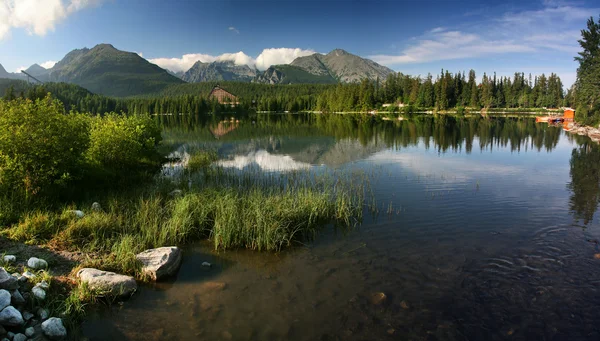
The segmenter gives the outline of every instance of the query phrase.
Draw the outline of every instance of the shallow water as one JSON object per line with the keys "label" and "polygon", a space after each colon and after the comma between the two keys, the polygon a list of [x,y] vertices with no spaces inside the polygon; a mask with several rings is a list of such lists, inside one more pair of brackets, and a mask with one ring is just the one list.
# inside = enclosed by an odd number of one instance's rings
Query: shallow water
{"label": "shallow water", "polygon": [[[221,166],[272,172],[308,169],[362,170],[371,175],[371,185],[380,211],[377,216],[366,214],[362,226],[346,234],[327,227],[311,242],[277,254],[246,251],[215,252],[207,242],[186,247],[179,275],[169,282],[143,287],[128,301],[92,315],[83,326],[83,332],[90,340],[387,340],[594,340],[600,337],[599,303],[600,260],[594,258],[600,237],[596,212],[600,195],[600,149],[585,137],[572,136],[558,128],[535,124],[532,120],[421,118],[400,122],[374,122],[342,117],[331,118],[306,116],[266,117],[244,117],[231,129],[217,122],[169,122],[164,141],[174,150],[185,152],[208,146],[219,149]],[[205,260],[213,264],[210,269],[200,266]]]}

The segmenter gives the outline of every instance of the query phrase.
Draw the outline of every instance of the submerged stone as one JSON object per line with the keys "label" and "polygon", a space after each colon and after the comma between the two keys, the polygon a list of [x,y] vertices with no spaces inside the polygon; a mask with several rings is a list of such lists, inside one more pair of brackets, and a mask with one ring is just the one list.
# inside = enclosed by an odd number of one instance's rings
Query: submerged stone
{"label": "submerged stone", "polygon": [[181,250],[176,247],[163,247],[159,248],[147,250],[135,256],[143,264],[142,272],[147,275],[153,280],[159,280],[165,277],[172,276],[177,272],[182,260]]}
{"label": "submerged stone", "polygon": [[122,275],[111,272],[98,270],[93,268],[85,268],[80,270],[77,274],[81,281],[87,283],[93,289],[104,291],[113,296],[128,296],[134,293],[137,288],[137,284],[134,278],[130,276]]}

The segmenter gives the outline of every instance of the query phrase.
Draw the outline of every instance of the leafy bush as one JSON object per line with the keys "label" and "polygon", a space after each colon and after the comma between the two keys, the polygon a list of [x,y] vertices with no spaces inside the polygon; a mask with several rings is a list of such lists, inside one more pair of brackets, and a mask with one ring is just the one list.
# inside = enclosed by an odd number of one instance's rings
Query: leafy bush
{"label": "leafy bush", "polygon": [[12,101],[0,101],[0,185],[4,191],[20,189],[28,197],[40,194],[49,194],[64,186],[75,177],[80,176],[79,172],[83,160],[82,155],[89,145],[88,126],[88,120],[81,114],[66,115],[62,104],[56,100],[52,100],[49,96],[43,99],[34,101],[19,99]]}

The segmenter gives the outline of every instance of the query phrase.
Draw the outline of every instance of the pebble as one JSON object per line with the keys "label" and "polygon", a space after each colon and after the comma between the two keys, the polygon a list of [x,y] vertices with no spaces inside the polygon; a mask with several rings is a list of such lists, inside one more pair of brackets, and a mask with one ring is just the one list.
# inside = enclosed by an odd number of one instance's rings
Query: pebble
{"label": "pebble", "polygon": [[35,333],[35,329],[32,327],[30,327],[25,330],[25,335],[29,337],[32,337]]}
{"label": "pebble", "polygon": [[410,309],[410,307],[407,302],[403,300],[403,301],[400,302],[400,304],[401,308],[406,309]]}
{"label": "pebble", "polygon": [[48,290],[49,289],[49,285],[46,281],[42,281],[40,282],[36,285],[36,286],[41,288],[45,290]]}
{"label": "pebble", "polygon": [[31,313],[27,311],[24,311],[22,315],[24,320],[27,321],[31,320],[30,319],[34,317],[35,316]]}
{"label": "pebble", "polygon": [[53,317],[42,323],[42,329],[43,333],[51,339],[60,339],[66,337],[67,333],[66,329],[63,324],[62,319]]}
{"label": "pebble", "polygon": [[373,293],[370,298],[370,300],[371,304],[376,305],[380,305],[385,303],[387,299],[387,297],[385,293],[381,292],[376,292],[378,293]]}
{"label": "pebble", "polygon": [[43,320],[44,320],[48,319],[49,315],[49,311],[48,310],[43,308],[39,308],[37,312],[37,315]]}
{"label": "pebble", "polygon": [[22,275],[22,278],[25,278],[25,280],[30,279],[32,279],[36,277],[37,276],[33,273],[29,271],[25,271]]}
{"label": "pebble", "polygon": [[4,261],[5,262],[10,264],[11,263],[17,262],[16,261],[16,256],[12,255],[6,255],[3,257]]}
{"label": "pebble", "polygon": [[211,263],[207,262],[203,262],[202,265],[204,267],[211,267]]}

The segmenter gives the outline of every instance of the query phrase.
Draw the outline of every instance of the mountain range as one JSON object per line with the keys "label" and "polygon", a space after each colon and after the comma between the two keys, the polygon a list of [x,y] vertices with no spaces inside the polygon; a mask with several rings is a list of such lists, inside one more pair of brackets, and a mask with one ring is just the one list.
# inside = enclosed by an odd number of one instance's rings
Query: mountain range
{"label": "mountain range", "polygon": [[[44,82],[61,82],[78,84],[92,92],[109,96],[121,97],[141,95],[158,92],[170,85],[177,84],[216,81],[231,81],[273,84],[312,83],[325,84],[358,82],[364,79],[374,80],[378,79],[382,80],[395,71],[340,49],[334,50],[327,54],[316,54],[298,58],[288,65],[274,65],[263,71],[247,65],[238,65],[231,61],[217,61],[209,63],[198,61],[186,72],[175,73],[165,70],[141,57],[136,53],[121,51],[108,44],[100,44],[91,49],[86,48],[73,50],[51,68],[46,69],[37,64],[30,66],[26,72]],[[27,79],[26,75],[19,73],[8,73],[0,64],[0,78]]]}

